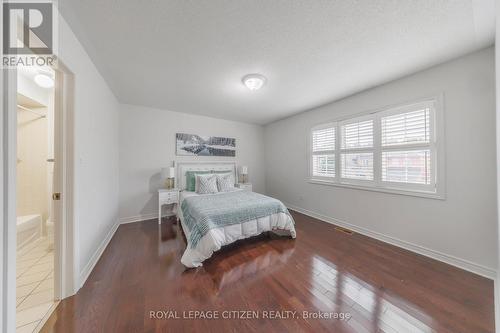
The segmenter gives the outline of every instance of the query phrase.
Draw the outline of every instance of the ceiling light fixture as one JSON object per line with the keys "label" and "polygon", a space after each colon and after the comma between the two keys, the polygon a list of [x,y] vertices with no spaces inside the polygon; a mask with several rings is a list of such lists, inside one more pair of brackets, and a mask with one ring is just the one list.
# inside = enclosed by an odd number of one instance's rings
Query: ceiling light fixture
{"label": "ceiling light fixture", "polygon": [[40,87],[45,88],[52,88],[54,85],[54,81],[51,77],[46,74],[42,73],[38,74],[34,77],[34,79],[35,83],[39,85]]}
{"label": "ceiling light fixture", "polygon": [[263,86],[266,82],[266,78],[262,75],[258,74],[249,74],[245,76],[244,76],[242,80],[243,84],[250,90],[253,91],[258,90],[263,87]]}

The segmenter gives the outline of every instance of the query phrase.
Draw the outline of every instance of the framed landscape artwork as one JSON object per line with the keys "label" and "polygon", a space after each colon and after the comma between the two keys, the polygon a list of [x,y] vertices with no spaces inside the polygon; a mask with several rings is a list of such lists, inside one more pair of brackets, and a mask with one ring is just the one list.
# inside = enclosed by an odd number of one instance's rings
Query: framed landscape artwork
{"label": "framed landscape artwork", "polygon": [[181,156],[219,156],[234,157],[236,150],[236,138],[213,137],[215,136],[206,137],[193,134],[177,133],[176,136],[176,155]]}

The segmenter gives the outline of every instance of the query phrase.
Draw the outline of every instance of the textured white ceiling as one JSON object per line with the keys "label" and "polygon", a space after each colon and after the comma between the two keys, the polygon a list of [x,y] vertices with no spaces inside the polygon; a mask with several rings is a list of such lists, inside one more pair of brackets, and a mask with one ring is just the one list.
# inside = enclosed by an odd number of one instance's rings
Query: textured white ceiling
{"label": "textured white ceiling", "polygon": [[[60,0],[59,5],[62,13],[121,102],[222,118],[263,124],[298,113],[487,46],[493,44],[495,27],[494,0],[340,0],[336,1],[302,0],[289,1],[281,0],[140,1],[134,0]],[[266,87],[252,93],[240,81],[248,73],[260,73],[269,78]]]}

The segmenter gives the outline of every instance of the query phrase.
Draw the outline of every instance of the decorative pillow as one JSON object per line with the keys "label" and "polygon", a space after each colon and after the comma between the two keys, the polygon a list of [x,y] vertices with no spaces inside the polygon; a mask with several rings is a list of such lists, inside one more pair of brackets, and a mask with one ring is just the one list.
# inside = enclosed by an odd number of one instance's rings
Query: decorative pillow
{"label": "decorative pillow", "polygon": [[232,173],[227,173],[223,174],[217,174],[217,181],[218,191],[221,192],[225,192],[232,191],[234,188],[234,178]]}
{"label": "decorative pillow", "polygon": [[214,174],[228,173],[229,169],[228,171],[216,171],[212,170],[210,171],[186,171],[186,190],[189,191],[195,192],[196,190],[196,175],[199,174]]}
{"label": "decorative pillow", "polygon": [[217,177],[215,174],[205,175],[198,175],[200,174],[196,175],[196,193],[201,194],[209,194],[216,193],[218,192],[217,183]]}
{"label": "decorative pillow", "polygon": [[212,172],[210,171],[186,171],[186,190],[189,191],[193,192],[196,191],[196,175],[199,174],[208,174]]}

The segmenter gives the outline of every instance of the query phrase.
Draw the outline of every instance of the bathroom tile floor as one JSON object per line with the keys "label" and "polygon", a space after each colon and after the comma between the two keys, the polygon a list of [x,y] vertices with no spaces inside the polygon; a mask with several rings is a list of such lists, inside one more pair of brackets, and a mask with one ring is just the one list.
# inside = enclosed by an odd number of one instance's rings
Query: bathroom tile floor
{"label": "bathroom tile floor", "polygon": [[51,313],[57,303],[54,299],[54,255],[53,250],[49,249],[49,243],[47,237],[42,237],[25,246],[17,252],[16,283],[16,332],[38,332],[41,328],[43,324],[43,320]]}

